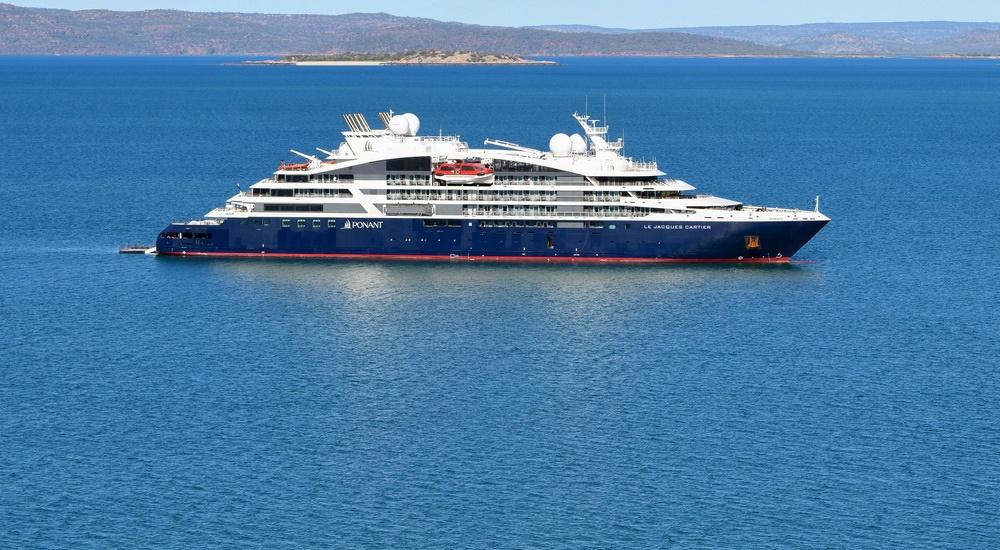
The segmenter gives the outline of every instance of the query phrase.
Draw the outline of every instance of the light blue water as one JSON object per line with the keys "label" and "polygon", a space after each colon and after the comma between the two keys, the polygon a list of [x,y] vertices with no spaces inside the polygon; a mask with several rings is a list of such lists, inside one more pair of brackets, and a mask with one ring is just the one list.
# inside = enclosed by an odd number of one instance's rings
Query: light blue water
{"label": "light blue water", "polygon": [[[0,512],[1,547],[571,547],[660,546],[986,547],[1000,545],[1000,368],[997,324],[1000,181],[1000,62],[861,60],[568,59],[555,67],[436,67],[310,68],[225,66],[216,59],[132,59],[2,58],[0,64]],[[817,193],[833,221],[798,256],[808,263],[784,267],[694,266],[625,267],[186,260],[115,255],[117,244],[150,241],[168,221],[198,217],[299,150],[337,146],[343,111],[409,110],[421,115],[424,133],[459,133],[472,144],[490,136],[542,147],[554,131],[569,131],[587,93],[594,108],[607,93],[613,135],[624,128],[628,153],[658,159],[668,172],[713,193],[757,204],[806,207]]]}

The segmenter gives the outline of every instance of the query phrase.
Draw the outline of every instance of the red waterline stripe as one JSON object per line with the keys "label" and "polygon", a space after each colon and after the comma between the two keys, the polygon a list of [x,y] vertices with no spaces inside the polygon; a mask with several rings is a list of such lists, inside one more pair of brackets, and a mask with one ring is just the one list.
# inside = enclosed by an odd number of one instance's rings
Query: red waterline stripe
{"label": "red waterline stripe", "polygon": [[455,261],[488,262],[539,263],[618,263],[641,264],[690,263],[727,263],[780,264],[789,263],[790,257],[762,258],[746,258],[741,260],[734,258],[716,258],[712,259],[617,257],[556,256],[552,257],[524,256],[456,256],[401,254],[360,254],[338,253],[265,253],[221,252],[159,252],[160,255],[210,257],[253,258],[317,259],[364,260],[418,261]]}

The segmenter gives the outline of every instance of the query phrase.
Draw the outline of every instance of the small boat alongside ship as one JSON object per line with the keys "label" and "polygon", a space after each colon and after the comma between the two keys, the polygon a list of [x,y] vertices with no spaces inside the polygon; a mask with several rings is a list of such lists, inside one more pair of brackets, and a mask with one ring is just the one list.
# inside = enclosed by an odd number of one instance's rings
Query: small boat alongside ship
{"label": "small boat alongside ship", "polygon": [[623,156],[623,139],[609,140],[608,127],[587,115],[573,114],[580,133],[552,135],[546,150],[488,138],[482,148],[473,148],[455,136],[419,136],[420,118],[410,114],[379,113],[382,128],[372,128],[361,113],[344,114],[343,142],[334,150],[317,149],[321,156],[291,151],[305,162],[279,165],[275,173],[233,196],[199,220],[171,223],[158,236],[155,249],[159,255],[184,256],[570,262],[620,262],[643,263],[690,262],[787,263],[829,220],[817,207],[811,210],[753,206],[716,196],[692,193],[694,186],[667,176],[656,163]]}

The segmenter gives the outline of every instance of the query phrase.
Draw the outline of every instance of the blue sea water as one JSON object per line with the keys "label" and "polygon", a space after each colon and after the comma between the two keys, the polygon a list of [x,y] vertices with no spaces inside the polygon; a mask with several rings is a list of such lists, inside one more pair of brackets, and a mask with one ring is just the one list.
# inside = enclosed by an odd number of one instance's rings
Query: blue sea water
{"label": "blue sea water", "polygon": [[[0,58],[0,547],[499,547],[994,547],[1000,545],[1000,342],[997,309],[1000,281],[1000,65],[997,61],[818,59],[563,59],[558,66],[301,68],[231,66],[216,58]],[[574,130],[570,112],[583,109],[585,94],[596,114],[606,94],[613,136],[624,131],[628,153],[658,160],[667,172],[710,192],[756,204],[808,207],[817,193],[832,222],[787,266],[567,266],[200,260],[117,255],[119,244],[150,241],[168,221],[196,218],[291,157],[287,150],[337,146],[342,112],[414,111],[426,133],[457,133],[474,145],[490,136],[542,147],[553,132]]]}

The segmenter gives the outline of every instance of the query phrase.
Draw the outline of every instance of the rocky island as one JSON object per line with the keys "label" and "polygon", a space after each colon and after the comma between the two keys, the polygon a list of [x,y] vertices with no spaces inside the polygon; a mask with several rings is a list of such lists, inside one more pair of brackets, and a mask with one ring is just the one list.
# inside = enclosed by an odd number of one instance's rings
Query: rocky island
{"label": "rocky island", "polygon": [[457,64],[509,65],[518,64],[554,64],[555,62],[530,59],[516,55],[510,54],[468,51],[417,50],[392,53],[377,53],[355,52],[324,54],[309,54],[287,55],[274,60],[250,61],[244,62],[250,64],[279,65],[314,66],[365,66],[378,65]]}

